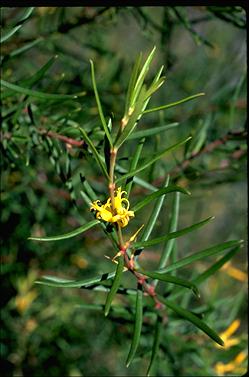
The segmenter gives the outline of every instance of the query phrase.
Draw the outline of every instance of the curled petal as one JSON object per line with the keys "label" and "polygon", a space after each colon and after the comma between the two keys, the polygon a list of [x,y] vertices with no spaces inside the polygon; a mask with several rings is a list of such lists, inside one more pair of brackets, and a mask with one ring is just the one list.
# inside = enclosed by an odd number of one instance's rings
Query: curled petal
{"label": "curled petal", "polygon": [[97,200],[91,204],[90,210],[96,210],[96,219],[101,219],[107,222],[114,223],[118,223],[122,227],[126,227],[131,217],[134,217],[134,212],[129,210],[130,204],[128,198],[122,198],[123,194],[127,194],[126,191],[122,191],[121,186],[115,191],[114,202],[114,209],[112,206],[111,198],[108,198],[105,204],[101,204],[100,200]]}

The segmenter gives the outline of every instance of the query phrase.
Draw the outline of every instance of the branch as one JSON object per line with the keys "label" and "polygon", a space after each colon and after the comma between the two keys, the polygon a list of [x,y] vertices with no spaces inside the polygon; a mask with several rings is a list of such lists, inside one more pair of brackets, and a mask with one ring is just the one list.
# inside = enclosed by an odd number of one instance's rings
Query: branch
{"label": "branch", "polygon": [[[246,139],[247,137],[247,132],[243,130],[244,131],[234,131],[228,132],[225,136],[218,139],[208,144],[202,149],[196,153],[192,153],[189,158],[185,160],[178,166],[171,171],[170,174],[173,175],[181,171],[186,169],[190,164],[192,160],[206,153],[210,153],[211,152],[222,145],[226,144],[229,140],[240,139]],[[238,159],[244,155],[244,153],[232,153],[232,158]]]}

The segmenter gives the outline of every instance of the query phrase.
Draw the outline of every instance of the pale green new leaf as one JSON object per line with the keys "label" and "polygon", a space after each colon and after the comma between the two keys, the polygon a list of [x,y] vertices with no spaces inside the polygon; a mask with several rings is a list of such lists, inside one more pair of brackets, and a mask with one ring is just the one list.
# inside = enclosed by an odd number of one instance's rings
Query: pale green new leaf
{"label": "pale green new leaf", "polygon": [[150,113],[156,111],[164,110],[180,104],[184,103],[201,96],[205,95],[205,93],[200,93],[190,96],[178,101],[165,105],[164,105],[157,107],[145,110],[144,113],[145,114]]}
{"label": "pale green new leaf", "polygon": [[140,94],[141,89],[143,85],[145,77],[148,72],[150,64],[153,58],[155,53],[156,48],[154,45],[154,47],[146,60],[142,69],[141,70],[135,85],[133,92],[131,96],[130,104],[131,108],[136,103],[137,99]]}
{"label": "pale green new leaf", "polygon": [[129,82],[127,94],[126,98],[125,113],[125,117],[128,113],[131,101],[131,96],[134,90],[135,85],[138,77],[140,64],[141,64],[142,57],[142,53],[140,53],[136,61],[131,74]]}
{"label": "pale green new leaf", "polygon": [[122,132],[118,137],[114,144],[115,148],[119,149],[124,142],[129,136],[132,132],[141,116],[144,110],[145,104],[146,106],[146,101],[145,97],[146,91],[145,87],[142,87],[142,88],[136,103],[131,114],[128,119],[128,121],[124,128]]}

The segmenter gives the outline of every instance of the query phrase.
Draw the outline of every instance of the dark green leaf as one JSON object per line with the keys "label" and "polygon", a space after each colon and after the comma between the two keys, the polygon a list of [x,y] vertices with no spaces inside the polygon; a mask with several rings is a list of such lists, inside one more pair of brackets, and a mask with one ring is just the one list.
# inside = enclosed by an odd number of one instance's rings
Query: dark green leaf
{"label": "dark green leaf", "polygon": [[71,238],[80,234],[86,231],[96,225],[100,223],[100,221],[98,220],[93,220],[76,229],[71,232],[64,234],[55,236],[45,237],[31,237],[27,238],[30,240],[39,241],[46,241],[44,242],[51,241],[57,241],[65,239]]}
{"label": "dark green leaf", "polygon": [[22,17],[18,23],[8,32],[2,36],[1,35],[0,42],[1,44],[7,40],[19,30],[23,25],[23,24],[29,17],[33,12],[35,8],[33,7],[28,7],[25,11],[24,15]]}
{"label": "dark green leaf", "polygon": [[221,258],[210,267],[202,273],[197,277],[193,279],[193,282],[197,284],[200,284],[211,276],[225,264],[241,249],[240,247],[236,247],[234,248],[224,256]]}
{"label": "dark green leaf", "polygon": [[147,195],[144,199],[133,206],[132,209],[135,212],[139,211],[141,209],[155,199],[161,196],[169,193],[178,191],[179,192],[190,195],[190,192],[185,189],[175,185],[171,185],[160,189],[158,191],[154,192],[149,195]]}
{"label": "dark green leaf", "polygon": [[108,181],[109,179],[109,175],[108,173],[101,157],[97,151],[93,143],[85,131],[85,130],[80,127],[78,127],[79,131],[81,132],[84,139],[87,143],[91,149],[94,156],[98,164],[102,170],[103,173],[107,179]]}
{"label": "dark green leaf", "polygon": [[143,316],[143,293],[142,288],[140,285],[137,289],[137,296],[136,301],[135,316],[134,329],[132,341],[129,353],[127,358],[126,365],[128,368],[135,355],[137,348],[139,344],[142,326]]}
{"label": "dark green leaf", "polygon": [[116,183],[119,183],[124,180],[130,177],[134,176],[138,173],[147,168],[165,155],[165,154],[170,152],[174,150],[178,147],[184,144],[189,140],[191,139],[191,136],[171,146],[160,152],[153,157],[151,158],[147,161],[141,166],[134,170],[130,172],[129,172],[116,180]]}
{"label": "dark green leaf", "polygon": [[156,357],[159,350],[162,326],[162,319],[158,314],[157,317],[155,325],[154,341],[153,342],[152,350],[150,362],[146,375],[150,377],[150,373],[155,363]]}
{"label": "dark green leaf", "polygon": [[7,82],[6,81],[1,79],[0,82],[2,86],[14,91],[15,92],[34,97],[44,100],[50,99],[53,100],[76,99],[77,97],[77,95],[65,95],[44,93],[42,92],[33,90],[26,88]]}
{"label": "dark green leaf", "polygon": [[177,305],[171,301],[167,300],[160,296],[158,296],[158,298],[161,302],[174,311],[179,315],[195,325],[198,328],[208,335],[208,336],[220,345],[223,346],[224,344],[223,340],[222,340],[216,332],[212,329],[203,321],[194,314],[191,312]]}
{"label": "dark green leaf", "polygon": [[137,242],[136,242],[132,245],[137,248],[151,246],[162,242],[168,240],[177,238],[195,230],[203,226],[211,220],[215,218],[214,217],[210,217],[200,222],[190,226],[182,229],[178,231],[170,233],[164,236],[153,239],[147,241]]}
{"label": "dark green leaf", "polygon": [[53,276],[44,276],[40,279],[35,282],[37,284],[55,287],[68,288],[77,288],[88,287],[97,283],[105,281],[110,279],[114,277],[116,272],[112,272],[110,273],[105,273],[101,275],[92,278],[81,280],[72,280],[64,279]]}
{"label": "dark green leaf", "polygon": [[162,132],[166,131],[175,127],[179,125],[179,123],[175,122],[173,123],[172,123],[158,127],[154,127],[152,128],[134,132],[133,133],[129,135],[128,139],[131,140],[131,139],[135,139],[143,137],[149,137],[155,135],[157,135]]}
{"label": "dark green leaf", "polygon": [[111,305],[112,302],[120,285],[121,280],[124,268],[124,257],[122,256],[120,256],[118,262],[115,275],[111,289],[107,296],[106,302],[105,305],[105,310],[104,312],[106,317],[108,315]]}
{"label": "dark green leaf", "polygon": [[[149,218],[143,231],[143,233],[141,237],[141,241],[147,241],[149,238],[153,230],[156,223],[166,197],[167,196],[163,195],[157,199],[150,217]],[[165,181],[165,187],[168,187],[169,181],[169,175],[168,175]]]}
{"label": "dark green leaf", "polygon": [[[164,268],[167,263],[170,257],[174,260],[176,259],[176,249],[174,249],[175,243],[175,238],[171,238],[173,239],[165,240],[161,254],[159,262],[159,268]],[[172,233],[177,231],[178,221],[179,217],[180,201],[180,193],[176,192],[174,196],[171,215],[170,217],[169,228],[169,233]],[[157,281],[154,282],[155,286],[157,285]]]}
{"label": "dark green leaf", "polygon": [[154,272],[155,271],[146,271],[142,269],[137,269],[136,271],[153,279],[157,279],[158,280],[167,282],[178,285],[183,286],[192,290],[194,294],[198,297],[200,297],[198,289],[196,285],[195,284],[184,279],[179,278],[175,276],[170,275],[170,274]]}
{"label": "dark green leaf", "polygon": [[173,271],[179,268],[181,268],[187,265],[202,259],[219,253],[223,251],[236,245],[240,245],[239,244],[244,241],[233,240],[220,244],[216,245],[207,249],[197,252],[186,257],[162,269],[160,269],[156,272],[168,272]]}
{"label": "dark green leaf", "polygon": [[[143,147],[145,140],[145,138],[142,138],[138,143],[137,147],[135,151],[134,156],[131,160],[130,169],[128,170],[132,170],[136,169],[137,164],[139,160]],[[129,179],[131,180],[127,180],[125,188],[125,190],[127,193],[127,197],[129,197],[131,190],[133,182],[133,179]]]}
{"label": "dark green leaf", "polygon": [[98,109],[102,125],[106,135],[109,141],[111,148],[113,145],[110,133],[106,122],[105,119],[102,108],[98,93],[96,82],[94,69],[94,65],[92,60],[90,60],[91,68],[91,72],[93,87],[97,104]]}

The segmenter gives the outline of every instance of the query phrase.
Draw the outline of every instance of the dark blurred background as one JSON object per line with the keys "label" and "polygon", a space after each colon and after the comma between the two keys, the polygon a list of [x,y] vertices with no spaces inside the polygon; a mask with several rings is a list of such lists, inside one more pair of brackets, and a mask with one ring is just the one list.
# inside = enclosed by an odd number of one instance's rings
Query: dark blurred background
{"label": "dark blurred background", "polygon": [[[205,96],[166,110],[146,115],[139,126],[145,128],[178,122],[178,126],[147,140],[143,152],[143,158],[189,135],[194,136],[191,144],[167,157],[140,176],[159,187],[169,172],[173,181],[191,191],[191,197],[182,196],[179,220],[179,229],[210,216],[216,217],[207,227],[177,241],[178,257],[234,238],[247,240],[246,112],[246,52],[245,11],[239,7],[164,7],[36,7],[18,30],[3,42],[1,50],[2,68],[2,80],[45,93],[79,94],[77,100],[58,101],[42,100],[12,91],[2,86],[1,162],[2,304],[2,374],[6,376],[43,376],[45,371],[47,376],[122,376],[144,375],[152,340],[148,330],[144,330],[139,356],[129,369],[124,366],[133,324],[124,323],[118,318],[104,318],[103,312],[84,310],[78,305],[85,303],[104,304],[105,293],[73,289],[52,288],[33,284],[41,275],[51,275],[71,279],[82,279],[113,270],[113,266],[103,255],[114,255],[110,243],[97,228],[90,229],[85,235],[56,243],[40,243],[27,240],[30,235],[37,236],[62,234],[93,218],[80,194],[82,187],[80,175],[87,177],[101,198],[107,195],[105,183],[84,147],[69,146],[57,137],[57,133],[79,140],[70,125],[80,124],[101,143],[102,134],[91,82],[89,58],[94,60],[98,87],[105,114],[112,117],[116,128],[123,114],[125,97],[132,66],[140,50],[146,57],[155,44],[158,48],[149,74],[151,78],[163,64],[166,82],[152,99],[150,107],[166,104],[200,92],[205,92]],[[201,287],[201,304],[215,309],[207,319],[219,331],[224,331],[236,317],[241,320],[239,345],[227,351],[214,348],[213,343],[205,337],[197,353],[184,351],[184,339],[194,329],[186,324],[181,337],[173,327],[160,352],[156,375],[214,375],[214,364],[221,360],[227,362],[246,347],[247,258],[245,246],[232,260],[230,266],[219,271]],[[27,8],[6,8],[1,9],[2,37],[19,25]],[[167,228],[172,202],[170,194],[152,236],[162,235]],[[156,266],[159,258],[160,246],[145,250],[142,261]],[[119,163],[126,167],[137,143],[135,139],[122,149]],[[209,259],[183,271],[183,275],[190,277],[194,269],[200,273],[215,259]],[[147,208],[130,224],[134,230],[151,215]],[[134,203],[148,191],[135,184],[130,203]],[[167,341],[171,342],[176,343],[173,354],[167,354]],[[232,273],[231,266],[243,274]],[[123,297],[118,297],[116,302],[122,304]],[[128,280],[127,284],[133,287],[134,281]]]}

